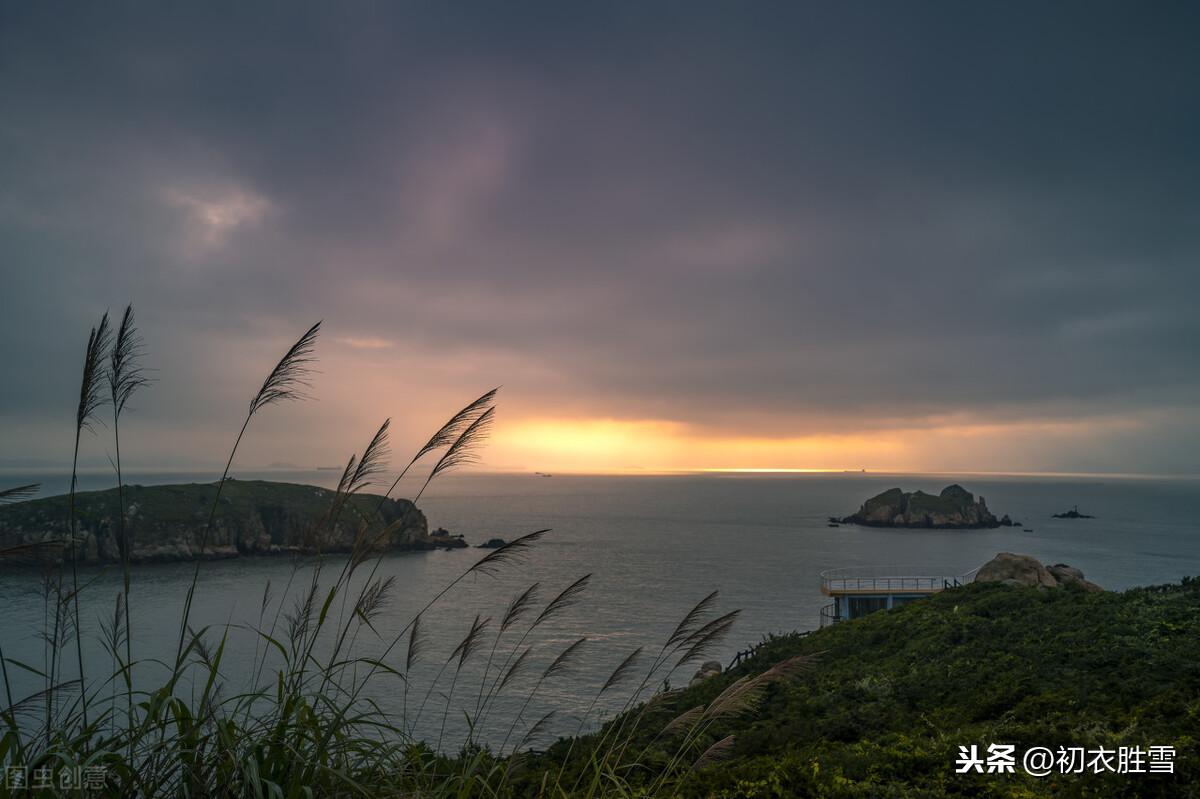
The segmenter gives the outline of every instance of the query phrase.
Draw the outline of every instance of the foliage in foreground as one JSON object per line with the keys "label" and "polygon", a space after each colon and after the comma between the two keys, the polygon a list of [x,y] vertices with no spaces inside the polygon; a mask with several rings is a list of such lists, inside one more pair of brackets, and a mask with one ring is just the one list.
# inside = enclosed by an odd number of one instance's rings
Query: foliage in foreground
{"label": "foliage in foreground", "polygon": [[[110,407],[116,448],[116,421],[133,391],[146,385],[139,363],[141,343],[128,308],[114,344],[106,314],[88,336],[75,429],[77,443],[68,500],[45,505],[65,513],[62,536],[0,550],[0,560],[36,555],[43,565],[44,663],[31,664],[6,656],[0,641],[0,764],[4,778],[0,791],[55,796],[84,794],[120,796],[511,796],[531,742],[542,733],[551,714],[533,720],[525,714],[543,687],[568,676],[584,652],[586,637],[551,652],[537,643],[536,628],[580,601],[591,575],[584,575],[555,593],[536,583],[511,599],[498,597],[494,615],[476,619],[427,685],[416,685],[414,667],[428,657],[422,625],[427,612],[469,575],[491,575],[517,564],[548,530],[529,532],[486,554],[435,594],[398,611],[409,621],[382,642],[374,622],[393,599],[394,581],[378,574],[386,542],[402,521],[384,518],[379,511],[412,467],[428,455],[433,464],[414,496],[414,503],[437,476],[472,461],[494,418],[496,389],[487,392],[452,416],[413,456],[381,497],[362,494],[387,468],[389,421],[385,420],[361,454],[349,458],[335,491],[322,493],[323,507],[312,521],[314,542],[344,521],[355,529],[348,557],[297,559],[292,576],[279,595],[267,584],[252,632],[258,641],[249,673],[230,675],[223,666],[230,628],[193,628],[191,609],[204,590],[199,557],[186,590],[174,658],[135,662],[130,619],[131,554],[136,533],[115,459],[117,536],[124,582],[115,597],[98,597],[79,576],[78,442]],[[713,650],[731,629],[738,611],[717,615],[715,591],[696,604],[656,649],[614,654],[614,668],[580,721],[580,729],[600,700],[625,695],[625,708],[639,707],[609,739],[591,793],[622,791],[619,774],[650,707],[668,705],[659,687]],[[228,473],[253,419],[275,403],[304,399],[321,323],[316,323],[291,346],[254,394],[207,507],[186,510],[199,524],[198,552],[205,554],[230,487]],[[807,659],[794,658],[733,686],[711,714],[686,727],[669,764],[657,770],[659,788],[729,751],[730,740],[709,741],[708,731],[720,720],[753,710],[769,686],[790,679]],[[476,732],[502,696],[520,705],[500,742],[478,742]],[[100,632],[111,663],[84,662],[84,619],[99,608],[105,621]],[[368,698],[367,685],[386,682],[391,695],[404,697],[399,712],[384,710]],[[441,725],[432,745],[413,736],[426,706]],[[25,696],[14,696],[12,669],[32,674],[44,687]],[[459,746],[444,736],[450,714],[464,714],[469,732]],[[477,685],[459,685],[466,663],[483,659],[487,661]],[[0,490],[0,504],[24,500],[37,488],[32,485]],[[364,656],[356,645],[360,636],[377,638],[376,655]],[[132,679],[135,671],[155,670],[158,679]]]}
{"label": "foliage in foreground", "polygon": [[[735,679],[791,657],[822,653],[809,678],[773,685],[756,717],[727,721],[715,734],[734,734],[734,743],[724,762],[689,775],[670,791],[680,797],[1041,797],[1107,797],[1200,796],[1198,739],[1200,735],[1200,580],[1187,579],[1181,584],[1102,593],[975,584],[811,634],[770,638],[746,665],[683,692],[674,703],[679,710],[707,703]],[[1016,775],[957,775],[954,768],[959,745],[1015,744],[1019,752],[1031,746],[1106,747],[1167,745],[1176,747],[1175,774],[1093,774],[1039,778]],[[589,771],[590,744],[575,744],[566,772]],[[559,741],[538,765],[542,771],[559,769],[569,743]],[[644,764],[649,770],[666,756],[646,734]],[[630,794],[646,772],[627,772]],[[536,768],[523,785],[533,788],[540,777]]]}

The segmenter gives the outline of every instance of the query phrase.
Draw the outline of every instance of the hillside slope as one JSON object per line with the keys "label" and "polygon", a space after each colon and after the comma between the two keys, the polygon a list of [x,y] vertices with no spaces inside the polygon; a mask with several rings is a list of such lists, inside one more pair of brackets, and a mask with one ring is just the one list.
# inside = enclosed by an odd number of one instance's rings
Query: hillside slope
{"label": "hillside slope", "polygon": [[[1200,796],[1196,742],[1200,732],[1200,581],[1188,579],[1183,584],[1099,593],[1075,589],[1046,590],[979,583],[809,634],[772,638],[743,666],[688,689],[672,702],[672,715],[711,701],[738,676],[761,672],[792,655],[821,653],[816,667],[793,681],[772,684],[757,715],[721,722],[699,748],[731,733],[736,740],[726,760],[688,775],[671,794],[692,797],[1041,797],[1109,797]],[[1094,773],[1035,777],[1022,773],[1021,756],[1029,747],[1146,748],[1157,745],[1175,746],[1174,774]],[[955,774],[960,746],[977,745],[985,754],[989,744],[1014,744],[1017,758],[1016,774]],[[641,761],[652,774],[677,748],[663,739],[653,740],[665,722],[646,725],[636,750],[649,746]],[[554,771],[568,744],[561,740],[532,768],[524,785],[532,789],[546,768]],[[575,773],[588,757],[592,738],[576,743],[567,773]]]}

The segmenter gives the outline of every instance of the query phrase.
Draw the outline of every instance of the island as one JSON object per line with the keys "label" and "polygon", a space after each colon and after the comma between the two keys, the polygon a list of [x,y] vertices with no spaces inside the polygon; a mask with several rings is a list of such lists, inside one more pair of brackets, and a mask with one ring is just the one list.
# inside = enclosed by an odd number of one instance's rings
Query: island
{"label": "island", "polygon": [[[328,518],[335,496],[334,491],[309,485],[257,480],[249,481],[229,479],[223,487],[213,525],[203,548],[201,543],[218,484],[131,485],[124,488],[132,562],[174,561],[290,553],[349,552],[367,519],[377,540],[370,542],[374,552],[467,547],[460,536],[429,534],[425,516],[411,501],[366,494],[352,495],[335,518]],[[69,497],[64,494],[0,507],[0,549],[25,554],[22,558],[4,558],[5,563],[63,559],[63,541],[69,538]],[[114,489],[76,493],[76,557],[83,563],[119,563],[119,493]]]}
{"label": "island", "polygon": [[1076,504],[1071,511],[1061,513],[1053,514],[1052,518],[1063,519],[1091,519],[1096,517],[1086,514],[1080,513]]}
{"label": "island", "polygon": [[936,496],[920,491],[906,492],[899,488],[892,488],[867,500],[856,513],[833,522],[881,527],[948,529],[978,529],[1017,525],[1006,516],[1000,519],[990,512],[983,497],[975,499],[974,495],[955,483],[945,488]]}

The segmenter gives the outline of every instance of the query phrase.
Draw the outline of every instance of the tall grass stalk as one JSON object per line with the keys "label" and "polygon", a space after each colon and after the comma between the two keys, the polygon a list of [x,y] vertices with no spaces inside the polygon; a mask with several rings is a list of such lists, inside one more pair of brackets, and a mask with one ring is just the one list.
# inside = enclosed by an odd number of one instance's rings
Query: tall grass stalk
{"label": "tall grass stalk", "polygon": [[[402,470],[376,504],[374,516],[379,517],[384,504],[411,468],[427,455],[446,447],[448,451],[469,452],[479,446],[486,435],[499,386],[488,391],[459,410],[422,445]],[[373,538],[369,533],[370,519],[365,519],[359,540],[343,568],[339,581],[348,580],[369,551],[378,548],[378,554],[363,586],[364,592],[374,579],[386,550],[375,545],[391,531],[386,525]],[[441,458],[432,470],[422,490],[440,473],[467,462],[467,457],[461,456],[447,466],[445,457]],[[346,627],[339,636],[330,657],[331,664],[340,655],[348,632]],[[488,421],[478,425],[483,416],[489,416]],[[414,508],[420,494],[412,500]],[[358,601],[364,599],[360,593]]]}
{"label": "tall grass stalk", "polygon": [[176,669],[181,663],[196,586],[198,582],[201,560],[211,532],[222,492],[235,456],[248,427],[255,414],[268,406],[282,402],[307,399],[306,391],[310,386],[308,381],[314,360],[315,346],[322,324],[320,320],[309,328],[288,350],[268,375],[250,402],[247,413],[228,456],[227,461],[216,489],[214,498],[201,539],[192,580],[185,597],[176,656]]}
{"label": "tall grass stalk", "polygon": [[[72,584],[71,598],[73,607],[77,658],[81,689],[83,723],[87,727],[87,704],[86,685],[82,649],[82,627],[79,612],[79,592],[77,558],[78,537],[75,501],[77,489],[77,477],[80,442],[83,430],[91,428],[104,401],[101,386],[103,363],[111,345],[111,333],[109,329],[108,313],[104,312],[98,325],[91,330],[85,351],[76,416],[74,443],[69,498],[69,535],[68,550],[71,568]],[[54,682],[56,671],[52,658],[47,696],[47,722],[49,730],[53,709]],[[61,579],[58,593],[61,602]],[[61,615],[56,613],[56,624]]]}
{"label": "tall grass stalk", "polygon": [[121,457],[120,420],[128,401],[139,388],[148,385],[149,381],[140,363],[142,341],[134,322],[133,307],[131,303],[125,309],[111,349],[107,374],[113,418],[114,449],[118,496],[118,541],[122,567],[124,627],[126,693],[128,700],[127,711],[130,727],[133,723],[133,706],[132,677],[130,671],[133,667],[130,607],[132,540],[127,520]]}

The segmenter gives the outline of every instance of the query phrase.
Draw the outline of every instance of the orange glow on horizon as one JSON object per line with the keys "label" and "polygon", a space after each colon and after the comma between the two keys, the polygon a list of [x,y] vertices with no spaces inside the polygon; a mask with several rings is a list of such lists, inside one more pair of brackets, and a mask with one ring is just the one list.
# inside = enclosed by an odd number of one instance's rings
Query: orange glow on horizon
{"label": "orange glow on horizon", "polygon": [[1127,430],[1136,425],[1126,418],[1061,421],[1035,421],[939,420],[922,427],[910,426],[849,433],[796,435],[780,437],[715,433],[673,421],[596,418],[530,418],[511,420],[499,426],[488,449],[487,464],[492,467],[567,473],[627,473],[724,472],[730,473],[921,472],[944,470],[988,471],[989,463],[1019,470],[1025,465],[1012,460],[1033,442],[1046,446],[1062,441]]}
{"label": "orange glow on horizon", "polygon": [[873,463],[899,455],[901,446],[887,435],[819,435],[778,438],[743,436],[705,435],[679,423],[648,420],[579,419],[567,420],[532,419],[515,422],[498,429],[491,446],[488,461],[546,471],[575,472],[662,472],[707,470],[720,471],[745,470],[772,471],[797,470],[810,471],[858,471],[868,457]]}

